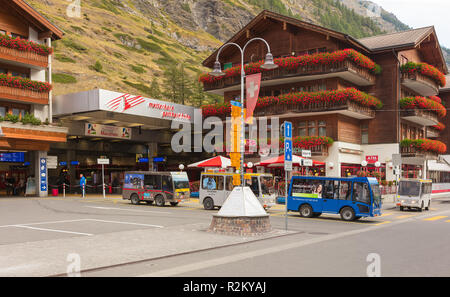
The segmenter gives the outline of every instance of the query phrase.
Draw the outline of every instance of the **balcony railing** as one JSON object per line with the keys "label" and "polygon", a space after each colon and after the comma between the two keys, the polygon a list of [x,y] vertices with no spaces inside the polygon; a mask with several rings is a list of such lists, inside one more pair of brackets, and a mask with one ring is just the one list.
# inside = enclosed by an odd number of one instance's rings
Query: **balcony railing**
{"label": "balcony railing", "polygon": [[401,117],[406,120],[416,123],[422,126],[432,126],[438,124],[439,122],[437,113],[432,111],[417,109],[409,109],[407,110],[402,110],[401,113]]}
{"label": "balcony railing", "polygon": [[403,86],[404,86],[423,96],[433,96],[439,94],[439,87],[438,83],[434,80],[428,77],[416,72],[402,72],[401,81]]}
{"label": "balcony railing", "polygon": [[400,152],[403,157],[432,158],[436,158],[440,154],[445,154],[447,150],[447,146],[443,142],[435,140],[427,139],[421,138],[423,139],[403,139],[400,143]]}
{"label": "balcony railing", "polygon": [[338,113],[346,115],[354,118],[361,119],[373,119],[375,116],[375,111],[372,107],[363,106],[351,101],[344,102],[315,102],[308,105],[298,104],[292,105],[280,104],[269,106],[263,109],[256,109],[253,116],[257,116],[278,115],[289,113],[295,113],[299,114],[306,113]]}
{"label": "balcony railing", "polygon": [[44,68],[48,67],[48,56],[40,55],[34,52],[26,51],[22,51],[15,49],[9,48],[4,46],[0,46],[0,60],[13,61],[22,64],[28,65],[32,65],[40,68]]}
{"label": "balcony railing", "polygon": [[17,88],[6,86],[0,86],[0,99],[7,99],[11,100],[37,104],[48,104],[49,98],[49,92],[38,92],[36,91]]}
{"label": "balcony railing", "polygon": [[431,151],[427,151],[414,147],[406,146],[400,148],[400,152],[402,157],[422,157],[433,158],[437,158],[438,154],[437,152]]}
{"label": "balcony railing", "polygon": [[[340,77],[357,85],[364,86],[373,85],[375,82],[375,75],[371,73],[368,69],[359,66],[349,60],[345,60],[343,61],[325,65],[307,65],[292,69],[282,67],[272,70],[262,72],[262,87],[271,84],[278,84],[298,82],[331,77]],[[231,90],[238,89],[241,83],[240,76],[232,76],[223,78],[214,82],[205,82],[204,87],[205,91],[210,91],[224,89]]]}

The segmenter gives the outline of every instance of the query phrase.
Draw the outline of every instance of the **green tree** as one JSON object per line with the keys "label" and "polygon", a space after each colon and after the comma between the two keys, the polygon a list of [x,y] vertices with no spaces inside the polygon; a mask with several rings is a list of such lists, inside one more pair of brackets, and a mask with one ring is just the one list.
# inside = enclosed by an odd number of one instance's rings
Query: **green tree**
{"label": "green tree", "polygon": [[162,95],[157,78],[154,77],[152,80],[150,87],[150,94],[153,98],[157,99],[161,99],[162,97]]}

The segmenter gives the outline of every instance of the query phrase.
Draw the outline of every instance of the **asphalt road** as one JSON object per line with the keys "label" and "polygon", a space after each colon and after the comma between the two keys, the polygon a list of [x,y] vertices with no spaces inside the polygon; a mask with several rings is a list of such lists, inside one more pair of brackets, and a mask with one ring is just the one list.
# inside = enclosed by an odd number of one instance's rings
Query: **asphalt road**
{"label": "asphalt road", "polygon": [[[369,266],[369,273],[378,273],[382,276],[450,276],[450,197],[433,201],[431,210],[420,213],[416,211],[401,212],[396,209],[385,209],[382,217],[365,219],[355,222],[342,222],[338,216],[324,215],[319,218],[307,219],[299,217],[297,213],[289,213],[289,229],[298,233],[280,237],[190,253],[185,255],[173,256],[131,264],[84,272],[82,276],[303,276],[366,276]],[[19,244],[92,236],[121,234],[125,231],[167,229],[199,223],[208,224],[214,211],[206,211],[194,200],[173,207],[167,206],[163,208],[143,204],[136,206],[117,198],[73,198],[0,198],[0,246],[12,246]],[[272,227],[276,229],[285,229],[284,206],[279,205],[270,211]]]}

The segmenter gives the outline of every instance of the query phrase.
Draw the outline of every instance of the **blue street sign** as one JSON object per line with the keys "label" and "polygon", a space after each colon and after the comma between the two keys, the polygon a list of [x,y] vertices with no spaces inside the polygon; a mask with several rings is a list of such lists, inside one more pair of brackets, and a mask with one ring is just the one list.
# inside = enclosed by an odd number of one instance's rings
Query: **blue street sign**
{"label": "blue street sign", "polygon": [[285,152],[285,161],[288,162],[292,162],[293,156],[292,158],[293,153],[292,146],[292,140],[288,140],[286,139],[284,144]]}
{"label": "blue street sign", "polygon": [[47,162],[46,158],[40,158],[40,187],[41,191],[47,191]]}
{"label": "blue street sign", "polygon": [[284,122],[284,137],[287,138],[292,138],[292,123],[290,122]]}

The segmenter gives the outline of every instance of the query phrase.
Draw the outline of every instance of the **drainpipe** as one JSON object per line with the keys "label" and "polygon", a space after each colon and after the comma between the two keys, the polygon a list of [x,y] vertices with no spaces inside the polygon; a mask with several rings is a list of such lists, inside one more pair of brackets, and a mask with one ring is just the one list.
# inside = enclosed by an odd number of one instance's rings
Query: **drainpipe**
{"label": "drainpipe", "polygon": [[[48,58],[48,83],[52,84],[52,55],[49,55]],[[49,96],[49,110],[48,119],[49,123],[52,123],[52,113],[53,115],[52,106],[52,95],[53,91],[51,90],[50,89]],[[51,37],[50,37],[46,39],[46,45],[49,47],[51,47]]]}

